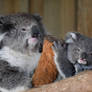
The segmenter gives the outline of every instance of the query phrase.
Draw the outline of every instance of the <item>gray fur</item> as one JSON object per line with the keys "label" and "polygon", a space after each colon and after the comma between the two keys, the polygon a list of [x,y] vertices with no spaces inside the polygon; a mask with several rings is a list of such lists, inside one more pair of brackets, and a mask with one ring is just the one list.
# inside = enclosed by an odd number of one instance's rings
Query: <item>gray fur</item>
{"label": "gray fur", "polygon": [[[10,67],[9,63],[7,63],[7,62],[2,60],[1,62],[0,60],[0,87],[3,87],[7,89],[12,89],[10,88],[14,89],[12,88],[16,87],[20,85],[23,85],[29,86],[28,83],[32,81],[29,79],[28,81],[27,79],[29,76],[26,72],[22,71],[20,73],[18,67]],[[26,84],[24,84],[24,83],[25,83]]]}
{"label": "gray fur", "polygon": [[73,76],[75,74],[75,70],[73,64],[69,62],[69,60],[67,58],[67,47],[65,43],[61,41],[55,41],[54,44],[53,48],[52,46],[55,56],[53,57],[56,59],[54,59],[58,72],[59,70],[59,74],[61,77],[60,79],[60,76],[58,80],[62,79],[63,77],[63,79],[67,77]]}
{"label": "gray fur", "polygon": [[[79,33],[73,32],[69,32],[71,33],[67,33],[66,38],[66,42],[68,45],[68,49],[67,53],[69,61],[74,64],[76,72],[77,73],[84,70],[91,69],[92,69],[92,38],[87,37]],[[71,39],[71,42],[68,41]],[[82,63],[81,61],[82,59]]]}
{"label": "gray fur", "polygon": [[[7,33],[7,37],[6,35],[3,42],[4,42],[3,44],[7,45],[11,45],[10,47],[19,51],[20,49],[23,53],[24,48],[23,50],[24,47],[23,47],[25,43],[25,40],[29,39],[27,38],[30,37],[31,39],[32,27],[32,26],[36,26],[38,31],[39,31],[40,36],[38,37],[39,41],[37,45],[37,46],[34,47],[36,48],[31,48],[35,50],[36,49],[37,49],[36,47],[38,47],[42,44],[40,43],[43,43],[43,39],[46,33],[44,30],[43,26],[41,22],[41,21],[36,20],[36,18],[32,15],[23,13],[19,13],[21,14],[10,15],[3,17],[1,17],[0,22],[1,20],[2,24],[0,28],[1,30],[1,32],[5,32]],[[24,30],[26,31],[23,31]]]}
{"label": "gray fur", "polygon": [[[21,14],[15,14],[3,16],[0,17],[0,37],[3,39],[0,39],[0,91],[5,92],[19,92],[19,90],[15,91],[11,91],[12,89],[16,89],[18,87],[22,86],[26,88],[31,87],[32,87],[31,82],[32,76],[35,69],[38,63],[40,56],[40,54],[42,51],[44,37],[46,34],[45,30],[42,23],[41,24],[41,20],[40,16],[36,15],[34,15],[23,13],[19,13]],[[3,89],[7,90],[9,91],[3,91]],[[4,34],[6,35],[3,35]]]}
{"label": "gray fur", "polygon": [[58,81],[59,80],[61,79],[60,76],[63,78],[69,77],[74,75],[82,71],[87,70],[92,70],[92,38],[87,37],[79,33],[75,32],[70,32],[66,34],[65,41],[63,43],[59,40],[54,42],[54,46],[52,47],[55,55],[54,58],[56,59],[54,60],[58,71],[60,75]]}

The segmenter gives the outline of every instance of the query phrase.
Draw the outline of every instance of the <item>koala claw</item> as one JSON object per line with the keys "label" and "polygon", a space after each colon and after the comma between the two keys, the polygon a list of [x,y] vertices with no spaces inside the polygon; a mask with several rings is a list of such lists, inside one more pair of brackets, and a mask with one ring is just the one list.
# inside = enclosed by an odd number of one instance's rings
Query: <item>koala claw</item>
{"label": "koala claw", "polygon": [[62,50],[62,43],[59,41],[55,41],[54,40],[53,45],[52,47],[53,51],[57,52]]}

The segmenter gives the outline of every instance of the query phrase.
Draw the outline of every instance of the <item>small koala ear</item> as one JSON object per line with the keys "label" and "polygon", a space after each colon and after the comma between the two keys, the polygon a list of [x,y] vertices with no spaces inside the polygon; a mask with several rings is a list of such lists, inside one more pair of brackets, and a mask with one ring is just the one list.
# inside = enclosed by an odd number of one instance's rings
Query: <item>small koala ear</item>
{"label": "small koala ear", "polygon": [[34,16],[33,17],[38,21],[40,21],[42,18],[43,17],[36,13],[32,15]]}
{"label": "small koala ear", "polygon": [[66,34],[65,41],[67,43],[72,43],[77,40],[77,36],[75,32],[69,32]]}

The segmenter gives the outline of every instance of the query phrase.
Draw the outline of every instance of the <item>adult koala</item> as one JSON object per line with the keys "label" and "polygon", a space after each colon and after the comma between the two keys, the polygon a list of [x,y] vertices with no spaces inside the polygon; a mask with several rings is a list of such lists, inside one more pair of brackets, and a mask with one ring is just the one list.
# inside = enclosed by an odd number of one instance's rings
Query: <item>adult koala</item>
{"label": "adult koala", "polygon": [[15,14],[3,16],[0,17],[0,92],[18,92],[26,90],[30,87],[32,87],[31,83],[31,79],[35,68],[36,68],[37,65],[42,51],[43,45],[44,35],[45,37],[46,33],[44,29],[43,24],[41,22],[41,18],[38,14],[34,15],[23,13],[18,13],[20,14]]}
{"label": "adult koala", "polygon": [[73,32],[68,32],[70,33],[66,33],[68,34],[66,35],[64,44],[62,44],[59,40],[58,42],[54,42],[54,46],[52,47],[55,54],[55,62],[58,70],[61,77],[64,78],[72,76],[75,74],[84,70],[92,69],[92,38],[87,37],[79,33]]}

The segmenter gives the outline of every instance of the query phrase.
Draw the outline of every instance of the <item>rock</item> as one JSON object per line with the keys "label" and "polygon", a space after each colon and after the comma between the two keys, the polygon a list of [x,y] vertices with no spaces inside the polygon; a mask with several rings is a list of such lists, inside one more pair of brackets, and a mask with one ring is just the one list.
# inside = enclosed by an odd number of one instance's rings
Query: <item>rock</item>
{"label": "rock", "polygon": [[82,72],[72,77],[68,78],[65,79],[58,82],[57,82],[43,86],[39,88],[34,88],[26,92],[92,92],[92,71],[85,71],[83,72]]}

